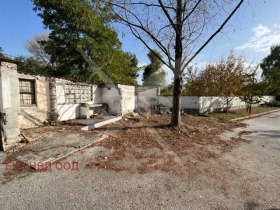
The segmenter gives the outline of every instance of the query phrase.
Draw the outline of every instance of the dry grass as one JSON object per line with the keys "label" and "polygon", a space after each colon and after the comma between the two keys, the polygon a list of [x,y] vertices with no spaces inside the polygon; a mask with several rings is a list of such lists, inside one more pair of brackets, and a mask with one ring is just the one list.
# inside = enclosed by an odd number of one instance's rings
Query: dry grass
{"label": "dry grass", "polygon": [[[227,113],[210,113],[209,116],[214,117],[222,121],[223,122],[227,122],[233,119],[241,117],[249,116],[245,109],[239,109],[237,110],[230,111]],[[253,106],[251,115],[256,114],[257,114],[270,111],[280,109],[276,107],[254,107]]]}

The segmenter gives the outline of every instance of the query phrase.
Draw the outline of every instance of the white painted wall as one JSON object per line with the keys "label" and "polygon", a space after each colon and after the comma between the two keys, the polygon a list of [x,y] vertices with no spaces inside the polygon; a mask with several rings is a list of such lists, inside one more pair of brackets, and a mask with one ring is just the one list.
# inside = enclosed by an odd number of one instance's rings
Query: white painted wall
{"label": "white painted wall", "polygon": [[[213,112],[213,111],[226,108],[226,98],[224,97],[200,97],[200,112],[202,113],[207,111],[208,112]],[[232,110],[237,109],[241,109],[246,107],[246,106],[245,102],[241,101],[239,97],[235,97],[231,100],[230,105],[230,109]],[[263,96],[262,98],[262,102],[259,103],[261,103],[274,101],[275,100],[275,96]],[[258,104],[254,104],[253,106],[258,106]]]}
{"label": "white painted wall", "polygon": [[65,121],[71,119],[76,119],[80,117],[80,104],[59,104],[57,105],[59,117],[58,118],[59,121]]}
{"label": "white painted wall", "polygon": [[[80,103],[70,104],[66,103],[65,90],[65,82],[70,82],[70,81],[58,79],[56,85],[57,105],[59,117],[58,118],[59,121],[63,121],[71,119],[75,119],[80,118]],[[96,85],[92,85],[92,99],[94,103],[101,103],[102,101],[102,96],[101,98],[102,90]],[[79,83],[76,84],[79,85]]]}
{"label": "white painted wall", "polygon": [[57,104],[64,104],[66,100],[65,93],[65,87],[63,83],[57,83],[56,86],[56,92],[57,100]]}
{"label": "white painted wall", "polygon": [[[210,112],[222,110],[227,107],[226,106],[226,98],[224,97],[208,97],[188,96],[182,96],[181,100],[181,107],[187,109],[195,109],[199,110],[200,113],[206,112]],[[239,97],[234,97],[231,101],[231,109],[241,109],[246,107],[245,102],[241,101]],[[171,96],[159,96],[159,104],[170,108],[174,105],[172,105],[173,97]],[[262,102],[260,103],[266,102],[270,102],[275,100],[275,96],[263,96],[262,98]]]}
{"label": "white painted wall", "polygon": [[174,105],[172,105],[173,101],[173,96],[160,96],[158,97],[159,99],[159,104],[163,106],[165,106],[169,108],[170,108]]}
{"label": "white painted wall", "polygon": [[[224,97],[201,97],[199,98],[200,108],[200,113],[206,112],[221,111],[226,108],[226,98]],[[233,97],[230,103],[230,109],[238,109],[245,108],[245,103],[240,100],[239,97]]]}
{"label": "white painted wall", "polygon": [[121,85],[119,83],[118,88],[120,89],[121,97],[121,109],[122,115],[133,112],[135,110],[136,106],[135,88],[135,86]]}
{"label": "white painted wall", "polygon": [[67,104],[65,103],[66,99],[65,94],[65,86],[63,82],[57,82],[56,85],[57,106],[59,117],[58,115],[58,120],[61,121],[63,121],[71,119],[75,119],[80,117],[79,108],[79,104]]}
{"label": "white painted wall", "polygon": [[108,110],[110,114],[117,115],[121,115],[121,96],[118,87],[114,84],[105,84],[101,89],[102,99],[102,103],[107,103],[108,105]]}
{"label": "white painted wall", "polygon": [[262,99],[263,102],[271,102],[276,100],[276,97],[274,96],[263,96]]}
{"label": "white painted wall", "polygon": [[159,88],[157,87],[143,86],[139,86],[135,88],[137,89],[136,90],[137,104],[136,106],[137,110],[141,111],[143,108],[143,110],[147,110],[152,106],[158,104],[158,96]]}
{"label": "white painted wall", "polygon": [[5,150],[5,146],[10,145],[19,141],[20,141],[19,135],[20,133],[19,117],[20,115],[20,103],[19,82],[17,72],[17,65],[13,63],[5,62],[0,61],[0,112],[5,114],[6,118],[6,122],[1,129],[5,130],[4,131],[0,144],[3,144],[2,140],[7,140],[3,146]]}
{"label": "white painted wall", "polygon": [[[181,96],[181,107],[184,108],[195,109],[199,109],[200,106],[199,101],[199,97],[197,96]],[[173,101],[173,96],[159,96],[159,104],[170,108],[174,105],[172,105]]]}
{"label": "white painted wall", "polygon": [[102,103],[102,92],[101,87],[100,89],[97,85],[93,85],[92,88],[92,98],[94,103],[99,104],[97,103]]}

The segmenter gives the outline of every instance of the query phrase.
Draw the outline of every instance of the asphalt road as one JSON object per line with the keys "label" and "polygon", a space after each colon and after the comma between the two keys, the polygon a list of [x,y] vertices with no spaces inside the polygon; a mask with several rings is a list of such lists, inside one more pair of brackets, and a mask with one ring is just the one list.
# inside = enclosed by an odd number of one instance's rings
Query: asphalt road
{"label": "asphalt road", "polygon": [[[86,168],[85,164],[100,152],[105,151],[103,147],[93,147],[67,158],[64,162],[70,162],[74,161],[79,163],[79,171],[54,170],[50,172],[33,172],[21,175],[26,177],[17,177],[11,181],[1,185],[0,192],[0,209],[101,209],[198,209],[275,209],[280,208],[280,112],[244,121],[249,125],[245,128],[237,129],[232,133],[224,135],[224,138],[231,136],[237,136],[240,131],[244,130],[254,132],[242,137],[252,142],[239,146],[218,160],[208,161],[209,172],[198,176],[190,181],[174,174],[157,171],[145,174],[140,174],[97,169],[93,168]],[[5,165],[1,165],[2,174],[0,179],[4,179],[6,175]],[[1,161],[5,158],[5,154],[0,154]]]}

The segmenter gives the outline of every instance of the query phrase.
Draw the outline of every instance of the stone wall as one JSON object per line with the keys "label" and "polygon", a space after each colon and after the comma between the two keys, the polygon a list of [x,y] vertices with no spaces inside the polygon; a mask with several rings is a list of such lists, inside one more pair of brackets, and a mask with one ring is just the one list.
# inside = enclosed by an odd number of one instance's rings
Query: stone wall
{"label": "stone wall", "polygon": [[21,105],[20,108],[21,113],[20,114],[19,120],[20,124],[20,128],[23,129],[35,127],[43,125],[44,122],[49,121],[50,117],[50,104],[49,83],[49,78],[38,76],[23,74],[18,74],[18,79],[24,79],[34,81],[35,87],[35,99],[36,103],[37,104],[25,106],[27,105]]}

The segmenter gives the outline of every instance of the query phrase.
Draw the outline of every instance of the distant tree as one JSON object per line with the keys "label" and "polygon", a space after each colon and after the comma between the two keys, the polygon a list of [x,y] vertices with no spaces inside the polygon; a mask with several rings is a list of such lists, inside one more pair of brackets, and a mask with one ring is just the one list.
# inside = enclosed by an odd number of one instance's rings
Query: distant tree
{"label": "distant tree", "polygon": [[46,65],[45,65],[39,60],[31,56],[30,57],[26,56],[18,56],[14,58],[15,60],[20,61],[17,68],[18,72],[23,73],[31,74],[35,75],[52,76],[52,69],[50,66]]}
{"label": "distant tree", "polygon": [[157,86],[162,87],[166,86],[166,82],[165,78],[166,76],[166,72],[163,70],[158,70],[158,71],[153,73],[147,78],[146,79],[143,83],[143,85],[152,86]]}
{"label": "distant tree", "polygon": [[187,83],[195,79],[198,73],[198,67],[193,65],[191,65],[187,67],[186,70],[183,75],[183,79],[185,83]]}
{"label": "distant tree", "polygon": [[276,45],[271,47],[271,50],[269,55],[263,59],[261,64],[260,65],[263,71],[263,75],[265,79],[269,81],[269,84],[271,88],[271,90],[269,94],[276,95],[280,96],[280,45]]}
{"label": "distant tree", "polygon": [[27,49],[33,57],[35,59],[39,61],[43,64],[47,66],[48,65],[50,65],[50,61],[51,59],[50,55],[46,52],[44,45],[44,43],[47,43],[49,39],[48,36],[48,34],[44,33],[40,34],[38,34],[34,36],[32,40],[28,40],[26,44],[26,47]]}
{"label": "distant tree", "polygon": [[185,87],[182,92],[182,95],[190,95],[189,91],[191,87],[192,81],[196,80],[195,79],[198,75],[198,67],[194,66],[195,65],[191,65],[186,68],[186,72],[183,75],[183,82]]}
{"label": "distant tree", "polygon": [[246,79],[242,87],[239,92],[240,96],[239,96],[241,100],[245,102],[246,106],[246,111],[249,113],[247,114],[251,114],[253,104],[257,104],[261,102],[262,101],[262,97],[264,94],[265,89],[263,89],[264,83],[258,81],[257,78],[257,73],[258,65],[256,68],[251,70],[251,72],[246,74]]}
{"label": "distant tree", "polygon": [[61,76],[79,80],[98,83],[109,82],[128,84],[136,84],[136,79],[138,74],[137,61],[136,57],[129,53],[123,52],[121,48],[121,42],[118,40],[117,33],[110,28],[108,22],[110,15],[103,15],[102,10],[107,11],[106,5],[102,4],[94,8],[90,1],[84,0],[44,1],[46,0],[32,0],[34,4],[34,9],[43,20],[45,27],[50,29],[49,39],[43,42],[43,48],[50,57],[50,62],[56,64],[53,76]]}
{"label": "distant tree", "polygon": [[145,67],[142,81],[143,81],[143,85],[157,86],[161,86],[161,87],[165,86],[166,82],[165,79],[166,73],[165,71],[160,69],[162,66],[162,62],[159,58],[159,57],[162,58],[162,57],[159,52],[155,51],[150,51],[147,55],[149,58],[151,63]]}
{"label": "distant tree", "polygon": [[55,74],[55,69],[56,65],[55,64],[51,62],[51,58],[50,54],[47,53],[45,49],[45,44],[49,41],[48,34],[42,33],[43,34],[38,34],[33,37],[33,39],[27,41],[25,46],[31,55],[32,56],[17,56],[15,59],[20,61],[21,62],[18,66],[18,71],[24,73],[39,75],[50,76],[54,76]]}
{"label": "distant tree", "polygon": [[248,68],[249,67],[245,67],[245,60],[242,56],[236,57],[234,55],[231,51],[227,59],[222,59],[215,64],[208,64],[203,72],[202,72],[194,79],[187,84],[185,92],[191,95],[197,95],[202,96],[200,95],[211,96],[221,96],[225,97],[226,111],[230,108],[231,102],[233,98],[238,92],[243,84],[245,80],[245,73]]}

